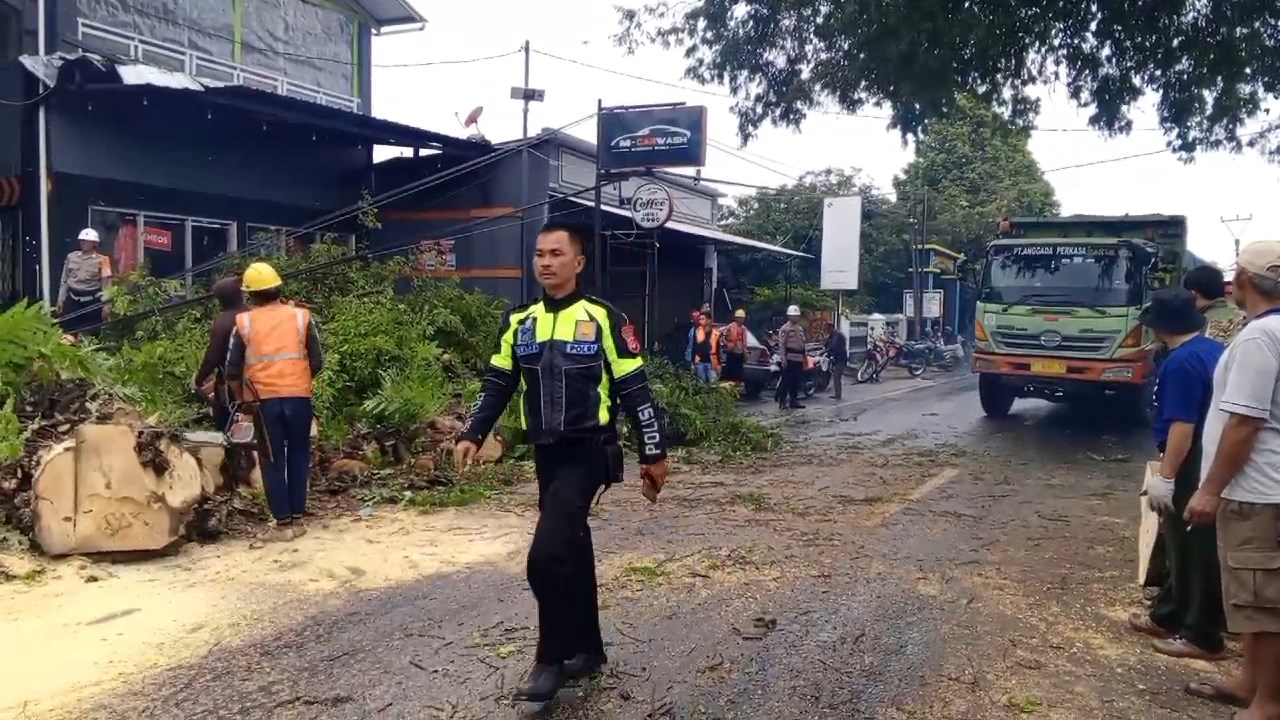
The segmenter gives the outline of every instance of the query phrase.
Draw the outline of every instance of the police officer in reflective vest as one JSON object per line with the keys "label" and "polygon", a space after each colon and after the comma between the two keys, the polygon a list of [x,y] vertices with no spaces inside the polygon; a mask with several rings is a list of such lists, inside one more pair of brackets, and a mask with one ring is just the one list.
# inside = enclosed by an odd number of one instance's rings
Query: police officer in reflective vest
{"label": "police officer in reflective vest", "polygon": [[587,513],[594,498],[610,484],[622,479],[623,465],[616,413],[621,406],[635,428],[640,458],[643,494],[653,503],[666,480],[667,471],[661,423],[641,357],[641,346],[626,316],[606,302],[581,293],[576,280],[584,265],[585,233],[570,225],[548,224],[538,234],[533,265],[544,294],[540,300],[512,309],[503,320],[498,349],[493,355],[479,397],[457,443],[455,459],[465,469],[519,388],[520,417],[527,441],[532,442],[539,490],[539,516],[527,560],[527,578],[538,605],[539,635],[534,665],[527,685],[515,693],[515,699],[536,702],[550,701],[568,679],[594,675],[606,662],[600,627],[595,562]]}
{"label": "police officer in reflective vest", "polygon": [[275,523],[261,538],[272,541],[287,541],[306,533],[302,523],[305,510],[310,465],[313,379],[322,369],[321,349],[316,325],[308,310],[283,303],[280,298],[281,278],[269,264],[255,261],[243,273],[241,288],[248,296],[252,308],[237,315],[229,346],[225,376],[236,400],[244,407],[252,408],[265,435],[270,457],[261,458],[263,482],[268,505]]}

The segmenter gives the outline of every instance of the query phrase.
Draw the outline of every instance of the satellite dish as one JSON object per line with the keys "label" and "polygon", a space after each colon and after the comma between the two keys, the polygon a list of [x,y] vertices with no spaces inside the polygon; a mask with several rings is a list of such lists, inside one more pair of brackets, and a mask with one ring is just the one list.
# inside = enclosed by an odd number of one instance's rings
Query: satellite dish
{"label": "satellite dish", "polygon": [[477,106],[471,111],[467,115],[464,122],[464,127],[469,128],[476,125],[483,112],[483,106]]}

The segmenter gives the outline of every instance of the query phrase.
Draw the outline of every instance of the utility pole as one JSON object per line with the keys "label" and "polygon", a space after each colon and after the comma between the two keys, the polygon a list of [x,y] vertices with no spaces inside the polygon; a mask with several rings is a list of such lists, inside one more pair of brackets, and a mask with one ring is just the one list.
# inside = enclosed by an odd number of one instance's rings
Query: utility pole
{"label": "utility pole", "polygon": [[524,67],[522,91],[523,106],[522,117],[522,139],[527,139],[529,135],[529,115],[531,98],[528,96],[527,89],[530,84],[531,60],[531,47],[530,43],[527,39],[522,45],[522,49],[524,61]]}
{"label": "utility pole", "polygon": [[[1246,216],[1237,216],[1231,218],[1221,217],[1220,221],[1232,236],[1234,243],[1234,254],[1237,259],[1240,253],[1241,239],[1248,224],[1252,219],[1252,215]],[[1239,231],[1236,231],[1235,226],[1237,223],[1241,224]]]}
{"label": "utility pole", "polygon": [[521,150],[521,191],[519,207],[526,209],[521,211],[521,261],[523,269],[521,273],[521,301],[530,299],[531,286],[528,275],[529,257],[527,237],[529,231],[527,213],[531,204],[529,194],[529,114],[531,102],[544,102],[546,90],[530,88],[531,52],[530,42],[526,39],[521,48],[524,58],[523,86],[511,87],[510,99],[522,101],[522,138],[523,146]]}
{"label": "utility pole", "polygon": [[[927,185],[923,189],[923,198],[919,222],[912,228],[912,237],[910,238],[912,267],[913,328],[916,341],[922,339],[922,316],[923,310],[921,261],[927,234],[927,216],[928,208]],[[915,236],[915,230],[917,226],[919,230],[919,242]]]}

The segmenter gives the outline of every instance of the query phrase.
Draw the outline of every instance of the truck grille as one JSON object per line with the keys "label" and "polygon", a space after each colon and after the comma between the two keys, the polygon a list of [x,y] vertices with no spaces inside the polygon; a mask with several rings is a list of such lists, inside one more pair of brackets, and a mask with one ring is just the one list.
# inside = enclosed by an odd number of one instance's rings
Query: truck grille
{"label": "truck grille", "polygon": [[[1102,354],[1110,349],[1114,341],[1112,337],[1095,335],[1059,334],[1052,331],[1042,332],[1026,332],[996,331],[993,338],[997,344],[1009,350],[1042,353],[1055,353],[1059,352],[1089,354]],[[1046,335],[1061,337],[1060,341],[1055,344],[1052,339],[1047,343],[1041,339]]]}

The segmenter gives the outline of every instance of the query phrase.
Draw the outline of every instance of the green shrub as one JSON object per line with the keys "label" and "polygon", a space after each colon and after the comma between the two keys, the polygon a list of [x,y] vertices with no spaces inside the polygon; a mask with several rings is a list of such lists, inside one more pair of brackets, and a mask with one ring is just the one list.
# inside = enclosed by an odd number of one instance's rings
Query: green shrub
{"label": "green shrub", "polygon": [[739,403],[739,392],[731,387],[700,382],[691,372],[673,366],[664,360],[656,359],[648,362],[648,372],[656,397],[666,413],[666,430],[672,442],[682,445],[704,447],[717,453],[723,458],[739,458],[773,449],[780,441],[780,435],[745,413]]}

